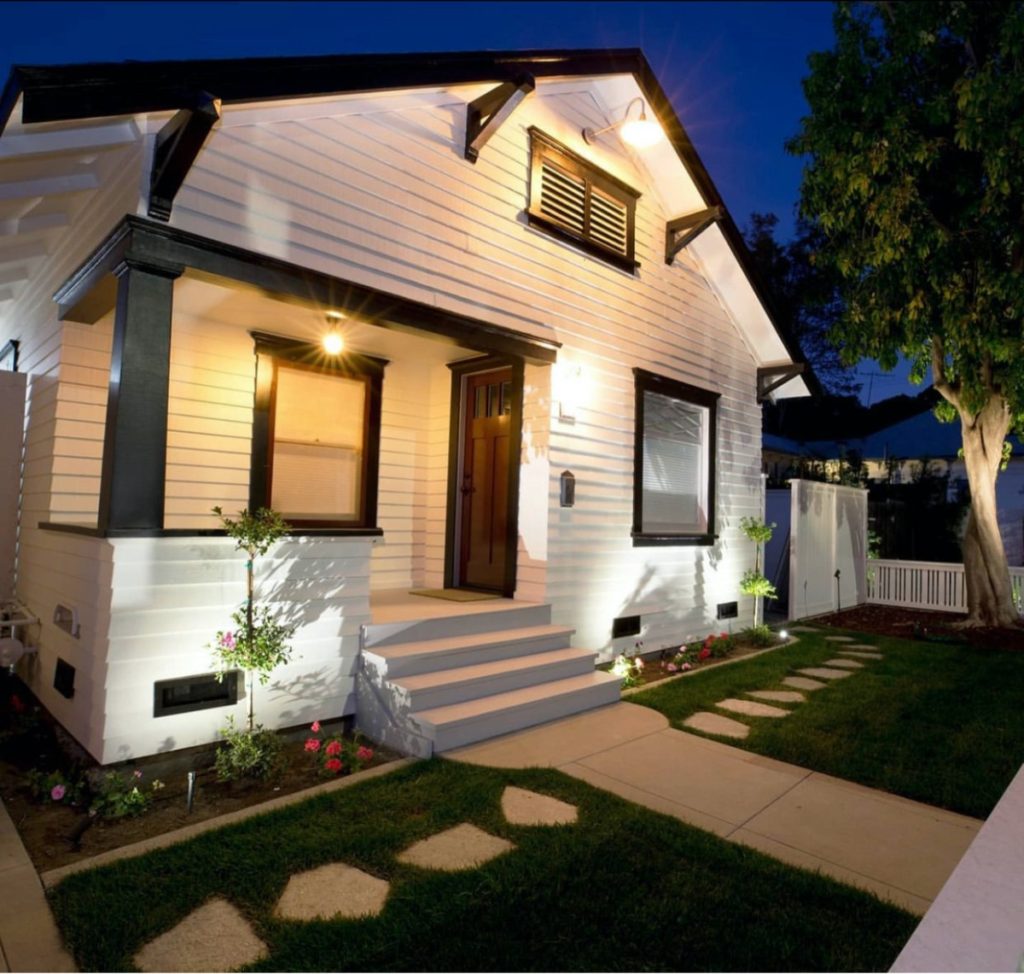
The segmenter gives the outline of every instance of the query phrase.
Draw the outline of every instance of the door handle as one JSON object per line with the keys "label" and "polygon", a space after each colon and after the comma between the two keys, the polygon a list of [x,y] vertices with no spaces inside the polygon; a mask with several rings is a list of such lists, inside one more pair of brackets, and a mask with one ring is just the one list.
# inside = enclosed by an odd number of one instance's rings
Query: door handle
{"label": "door handle", "polygon": [[461,492],[464,497],[475,492],[475,489],[472,485],[471,478],[465,477],[461,488]]}

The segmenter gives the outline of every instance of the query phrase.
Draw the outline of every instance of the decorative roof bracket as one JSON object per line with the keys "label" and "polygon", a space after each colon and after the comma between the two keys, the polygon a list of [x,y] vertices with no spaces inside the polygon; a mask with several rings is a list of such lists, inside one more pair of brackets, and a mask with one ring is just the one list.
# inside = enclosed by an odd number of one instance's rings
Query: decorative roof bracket
{"label": "decorative roof bracket", "polygon": [[481,149],[527,95],[535,89],[536,83],[532,75],[524,74],[511,81],[504,82],[468,104],[467,111],[465,158],[472,163],[476,163]]}
{"label": "decorative roof bracket", "polygon": [[202,91],[196,98],[195,106],[179,110],[163,127],[156,136],[150,184],[148,215],[164,222],[169,221],[174,200],[213,126],[221,118],[221,100]]}
{"label": "decorative roof bracket", "polygon": [[792,363],[783,365],[763,367],[757,369],[757,402],[761,404],[775,390],[794,378],[804,373],[805,369],[805,363]]}
{"label": "decorative roof bracket", "polygon": [[723,207],[716,205],[667,222],[666,227],[666,238],[665,263],[671,265],[676,255],[712,224],[722,219],[724,212]]}

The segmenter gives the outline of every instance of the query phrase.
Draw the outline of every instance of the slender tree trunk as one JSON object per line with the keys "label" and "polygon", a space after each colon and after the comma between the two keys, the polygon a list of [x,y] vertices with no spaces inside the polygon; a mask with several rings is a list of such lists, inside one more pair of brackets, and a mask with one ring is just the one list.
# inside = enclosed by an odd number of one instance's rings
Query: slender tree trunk
{"label": "slender tree trunk", "polygon": [[[254,553],[250,550],[248,559],[246,563],[247,581],[246,616],[248,645],[250,658],[252,654],[253,626],[254,561]],[[249,733],[252,734],[254,727],[254,700],[255,672],[250,670],[248,674],[249,678],[248,709],[248,725]]]}
{"label": "slender tree trunk", "polygon": [[1002,458],[1003,443],[1009,428],[1009,413],[1003,396],[993,395],[984,408],[974,418],[961,412],[964,457],[971,494],[971,505],[963,546],[968,612],[967,626],[1013,626],[1019,623],[1019,615],[1014,605],[1006,555],[999,529],[996,495],[996,482]]}

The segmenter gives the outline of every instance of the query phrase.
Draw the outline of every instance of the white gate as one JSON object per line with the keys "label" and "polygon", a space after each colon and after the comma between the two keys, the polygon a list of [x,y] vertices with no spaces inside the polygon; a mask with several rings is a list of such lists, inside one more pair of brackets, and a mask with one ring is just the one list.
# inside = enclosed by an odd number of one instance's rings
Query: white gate
{"label": "white gate", "polygon": [[[795,619],[826,613],[865,602],[867,597],[865,578],[867,546],[867,491],[863,489],[794,479],[790,483],[788,507],[784,502],[784,491],[771,491],[768,505],[768,519],[779,522],[774,536],[782,546],[775,557],[780,559],[775,573],[788,576],[788,618]],[[771,573],[773,554],[769,552],[765,564]],[[788,556],[788,573],[784,562]]]}
{"label": "white gate", "polygon": [[[963,565],[958,563],[946,563],[876,559],[868,562],[867,581],[867,599],[870,603],[958,613],[967,613],[967,604]],[[1024,568],[1012,566],[1009,570],[1015,603],[1020,606],[1024,587]]]}

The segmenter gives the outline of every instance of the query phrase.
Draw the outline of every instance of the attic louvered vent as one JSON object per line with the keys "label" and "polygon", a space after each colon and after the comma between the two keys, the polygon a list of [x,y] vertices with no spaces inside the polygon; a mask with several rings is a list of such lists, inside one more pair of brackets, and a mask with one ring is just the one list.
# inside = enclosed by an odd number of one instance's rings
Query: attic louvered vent
{"label": "attic louvered vent", "polygon": [[601,170],[535,128],[531,128],[531,191],[528,218],[531,224],[567,240],[616,265],[631,271],[639,266],[634,257],[635,206],[640,194],[613,176]]}

